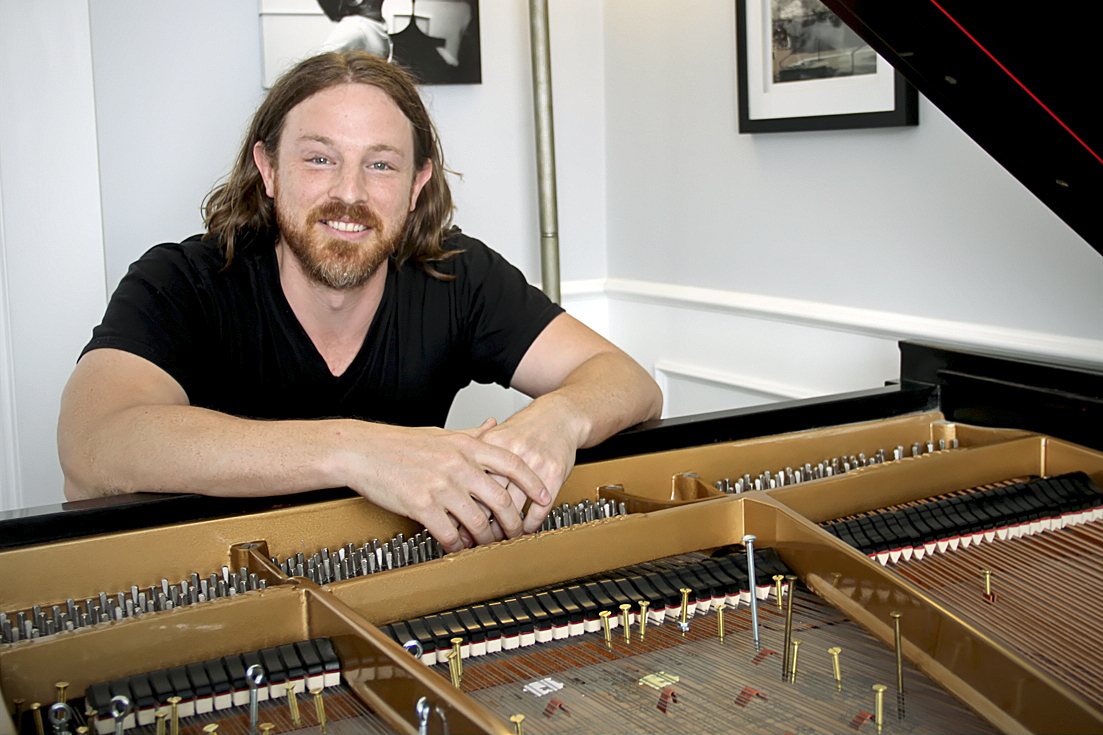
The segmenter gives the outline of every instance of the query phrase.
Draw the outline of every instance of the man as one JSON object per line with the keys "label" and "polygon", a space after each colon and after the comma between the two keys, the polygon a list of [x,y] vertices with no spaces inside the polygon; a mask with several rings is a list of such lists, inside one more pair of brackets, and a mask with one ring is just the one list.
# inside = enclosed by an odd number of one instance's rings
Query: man
{"label": "man", "polygon": [[[205,202],[206,237],[155,247],[134,264],[117,289],[64,391],[57,436],[69,499],[133,491],[194,492],[220,496],[269,495],[347,485],[376,504],[421,522],[448,551],[536,530],[573,465],[575,450],[660,413],[661,396],[653,380],[630,358],[547,300],[497,254],[450,227],[452,205],[435,131],[411,79],[398,68],[360,51],[306,59],[277,82],[254,117],[231,175]],[[472,379],[501,382],[536,398],[508,420],[458,432],[440,429],[453,396]],[[521,508],[533,501],[522,524]]]}

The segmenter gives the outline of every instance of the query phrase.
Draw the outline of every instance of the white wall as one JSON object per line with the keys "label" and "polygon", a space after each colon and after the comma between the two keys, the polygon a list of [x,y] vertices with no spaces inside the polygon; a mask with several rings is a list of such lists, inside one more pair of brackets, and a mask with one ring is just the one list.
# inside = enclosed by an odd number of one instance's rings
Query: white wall
{"label": "white wall", "polygon": [[50,4],[4,0],[0,5],[0,209],[2,278],[0,285],[9,323],[0,328],[0,360],[10,344],[10,362],[0,369],[0,396],[11,389],[0,426],[4,448],[0,456],[15,460],[1,472],[0,508],[40,504],[61,500],[61,474],[57,460],[55,434],[61,389],[92,327],[101,318],[105,303],[103,247],[100,215],[91,54],[87,0],[64,0]]}
{"label": "white wall", "polygon": [[649,367],[674,364],[665,374],[675,383],[666,403],[669,416],[699,410],[703,401],[739,405],[764,399],[755,387],[768,382],[777,397],[872,386],[897,375],[896,338],[942,339],[1097,366],[1103,363],[1103,259],[934,107],[922,99],[918,128],[746,135],[737,133],[734,3],[729,0],[683,0],[672,17],[670,4],[656,0],[606,0],[605,27],[607,235],[611,332]]}
{"label": "white wall", "polygon": [[[737,133],[732,0],[683,0],[674,7],[658,0],[558,0],[550,2],[564,302],[569,309],[635,355],[667,387],[667,415],[869,387],[897,375],[896,338],[907,336],[1000,348],[1082,364],[1103,365],[1103,260],[936,110],[923,101],[919,128],[746,136]],[[0,2],[0,419],[0,508],[53,502],[62,496],[53,435],[60,389],[124,268],[151,245],[198,232],[202,197],[229,165],[249,114],[261,95],[259,21],[254,3],[207,0],[169,6],[108,0],[64,0],[62,11],[25,0]],[[484,84],[428,90],[451,166],[464,175],[454,183],[461,227],[491,244],[540,282],[527,7],[516,0],[481,0]],[[477,388],[462,395],[451,420],[456,426],[510,413],[523,401],[499,389]],[[12,359],[4,361],[5,331]]]}

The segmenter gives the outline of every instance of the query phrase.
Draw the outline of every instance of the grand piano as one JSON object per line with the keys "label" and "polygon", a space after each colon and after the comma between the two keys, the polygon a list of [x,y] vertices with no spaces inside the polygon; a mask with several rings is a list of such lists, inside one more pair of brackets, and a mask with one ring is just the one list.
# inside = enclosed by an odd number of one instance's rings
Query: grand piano
{"label": "grand piano", "polygon": [[[1103,697],[1090,685],[1100,661],[1097,617],[1103,597],[1103,545],[1092,542],[1103,504],[1103,372],[935,345],[902,343],[899,381],[855,393],[651,422],[583,452],[559,499],[572,506],[615,508],[588,523],[569,513],[559,528],[437,559],[414,525],[338,488],[287,498],[232,500],[187,496],[126,496],[0,513],[0,732],[50,730],[51,703],[64,699],[71,704],[70,729],[85,721],[103,733],[119,727],[155,729],[155,711],[169,707],[151,682],[210,661],[262,661],[299,644],[301,690],[324,678],[309,672],[303,647],[337,655],[344,693],[328,695],[329,731],[459,732],[628,731],[910,731],[1098,732],[1103,730]],[[1022,38],[1023,18],[967,2],[828,0],[826,4],[1102,254],[1103,230],[1095,213],[1103,188],[1100,127],[1092,123],[1082,83],[1093,61],[1066,41],[1060,63]],[[188,733],[217,722],[221,732],[249,731],[248,714],[204,704],[195,681],[178,706],[202,713],[178,723]],[[524,623],[491,615],[485,632],[465,623],[499,608],[548,613],[551,628],[529,623],[534,647],[487,642],[525,638]],[[609,582],[636,592],[627,611],[609,591],[613,636],[586,612]],[[660,577],[687,568],[684,595],[661,615],[638,608],[641,597],[664,606]],[[1069,19],[1030,19],[1032,39],[1068,39]],[[281,722],[277,731],[321,731],[321,709]],[[806,641],[799,657],[784,629],[782,606],[796,599],[795,629]],[[843,642],[841,678],[833,680],[827,648],[832,636]],[[128,692],[130,710],[114,718],[109,697]],[[756,536],[758,575],[748,569],[746,535]],[[558,628],[551,605],[579,603]],[[452,672],[448,647],[454,637],[464,671]],[[268,666],[273,707],[277,679],[295,676]],[[726,600],[727,639],[717,608]]]}

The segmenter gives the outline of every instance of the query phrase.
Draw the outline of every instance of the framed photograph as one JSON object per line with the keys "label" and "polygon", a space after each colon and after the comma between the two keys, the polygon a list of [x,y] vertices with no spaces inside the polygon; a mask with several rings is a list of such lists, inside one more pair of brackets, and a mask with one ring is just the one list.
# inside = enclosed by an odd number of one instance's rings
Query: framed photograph
{"label": "framed photograph", "polygon": [[299,61],[320,52],[355,49],[366,51],[404,66],[423,84],[481,84],[481,59],[478,0],[259,0],[263,62],[263,86],[268,89],[282,73]]}
{"label": "framed photograph", "polygon": [[917,90],[819,0],[736,0],[739,113],[739,132],[744,133],[826,130],[917,125],[919,119]]}

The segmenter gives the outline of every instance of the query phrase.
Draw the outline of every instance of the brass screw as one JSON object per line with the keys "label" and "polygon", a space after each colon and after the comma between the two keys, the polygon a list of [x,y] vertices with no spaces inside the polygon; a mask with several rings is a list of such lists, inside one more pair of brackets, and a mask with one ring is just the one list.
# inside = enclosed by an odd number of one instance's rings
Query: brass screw
{"label": "brass screw", "polygon": [[630,644],[631,637],[630,614],[631,604],[625,603],[619,606],[621,613],[621,622],[623,629],[624,636],[626,644]]}
{"label": "brass screw", "polygon": [[171,735],[179,735],[179,704],[183,699],[177,696],[173,696],[167,700],[170,705],[170,715],[171,719],[170,730]]}
{"label": "brass screw", "polygon": [[515,724],[516,735],[523,735],[523,730],[522,723],[525,718],[523,714],[516,714],[510,717],[510,721]]}
{"label": "brass screw", "polygon": [[991,579],[993,572],[990,570],[983,570],[982,573],[984,576],[985,591],[985,595],[989,597],[991,596]]}
{"label": "brass screw", "polygon": [[57,692],[57,702],[63,704],[67,702],[66,695],[66,691],[69,686],[69,682],[65,681],[58,681],[55,685]]}
{"label": "brass screw", "polygon": [[453,687],[460,688],[462,679],[461,674],[458,669],[458,656],[454,650],[448,652],[446,656],[449,663],[449,669]]}
{"label": "brass screw", "polygon": [[452,649],[455,655],[456,666],[458,675],[462,678],[463,668],[461,654],[461,647],[463,639],[460,637],[454,637],[450,639],[452,644]]}
{"label": "brass screw", "polygon": [[838,647],[830,647],[827,652],[831,655],[834,678],[836,683],[837,690],[841,691],[842,687],[841,682],[841,671],[839,659],[839,655],[842,649]]}
{"label": "brass screw", "polygon": [[882,684],[875,684],[872,688],[875,693],[875,720],[878,734],[882,733],[883,721],[883,699],[887,686]]}
{"label": "brass screw", "polygon": [[598,613],[602,623],[605,640],[608,648],[612,649],[612,641],[610,623],[609,621],[610,611],[603,610]]}
{"label": "brass screw", "polygon": [[688,631],[688,603],[689,595],[692,590],[688,588],[682,588],[678,591],[681,591],[682,599],[679,626],[682,635],[684,636]]}
{"label": "brass screw", "polygon": [[644,641],[647,621],[647,612],[650,604],[648,600],[643,600],[639,602],[640,610],[639,631],[640,641]]}
{"label": "brass screw", "polygon": [[893,619],[897,683],[897,692],[902,694],[904,690],[903,683],[903,656],[902,652],[901,619],[902,614],[897,611],[892,611],[889,616]]}
{"label": "brass screw", "polygon": [[784,575],[777,574],[772,577],[775,583],[775,596],[778,609],[781,610],[783,606],[783,585]]}
{"label": "brass screw", "polygon": [[162,708],[157,710],[155,713],[156,729],[156,735],[166,735],[166,725],[165,721],[168,716],[168,710]]}
{"label": "brass screw", "polygon": [[219,727],[218,723],[211,723],[203,727],[203,732],[212,735],[217,734]]}
{"label": "brass screw", "polygon": [[719,642],[723,645],[724,639],[724,612],[727,607],[728,606],[722,603],[717,608],[717,618]]}
{"label": "brass screw", "polygon": [[790,670],[790,680],[795,682],[797,667],[797,659],[799,650],[802,640],[793,638],[791,642],[792,646],[792,652]]}
{"label": "brass screw", "polygon": [[41,712],[41,704],[37,702],[33,702],[30,706],[30,708],[36,729],[37,735],[44,735],[44,727]]}
{"label": "brass screw", "polygon": [[269,722],[259,723],[258,728],[261,734],[262,735],[269,735],[275,729],[275,725]]}
{"label": "brass screw", "polygon": [[295,682],[285,682],[284,686],[290,709],[290,713],[294,724],[297,727],[301,725],[301,719],[297,699],[295,692]]}
{"label": "brass screw", "polygon": [[310,690],[310,693],[314,698],[315,707],[320,729],[322,733],[326,733],[326,718],[322,693],[323,689],[321,687]]}

